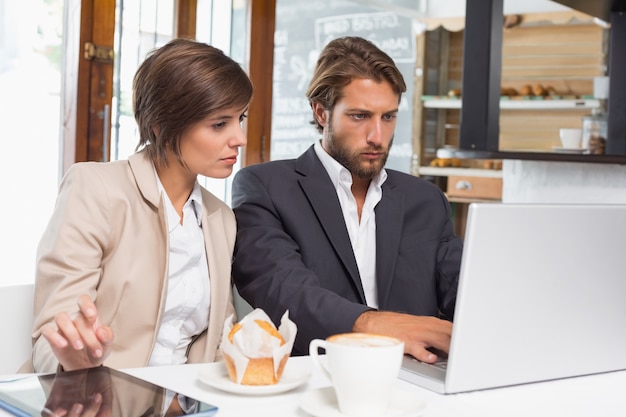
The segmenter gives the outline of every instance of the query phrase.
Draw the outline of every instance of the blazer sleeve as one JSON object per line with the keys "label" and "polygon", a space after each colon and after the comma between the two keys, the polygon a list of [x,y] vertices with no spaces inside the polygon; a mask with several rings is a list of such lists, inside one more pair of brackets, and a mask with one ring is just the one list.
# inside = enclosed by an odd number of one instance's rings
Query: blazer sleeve
{"label": "blazer sleeve", "polygon": [[437,285],[438,305],[440,312],[445,319],[452,321],[454,316],[463,247],[463,240],[454,233],[450,204],[444,194],[439,192],[441,203],[445,210],[446,215],[442,230],[442,234],[436,255]]}
{"label": "blazer sleeve", "polygon": [[108,233],[110,221],[107,208],[106,186],[99,176],[89,169],[87,164],[75,164],[68,171],[60,185],[55,208],[38,246],[36,266],[32,362],[35,372],[53,372],[57,370],[58,362],[46,340],[41,335],[41,327],[54,322],[55,314],[64,311],[71,315],[78,312],[77,301],[80,295],[87,294],[95,299],[105,250],[109,237]]}
{"label": "blazer sleeve", "polygon": [[[309,341],[315,338],[324,338],[332,334],[351,331],[356,318],[369,308],[365,305],[340,295],[341,291],[333,291],[323,287],[317,274],[305,264],[300,244],[292,236],[297,234],[299,240],[307,239],[306,232],[312,225],[306,226],[306,215],[299,211],[298,201],[303,198],[297,190],[277,189],[282,184],[298,184],[295,180],[281,180],[282,171],[264,172],[262,181],[253,170],[244,169],[238,172],[233,182],[233,209],[236,216],[238,228],[233,267],[233,279],[241,295],[254,307],[260,307],[277,323],[284,312],[289,309],[289,317],[299,325],[293,354],[307,354]],[[324,262],[323,255],[315,255],[318,262]],[[309,252],[316,242],[308,242]],[[284,170],[286,175],[293,175],[293,171]],[[269,187],[266,182],[273,183]]]}

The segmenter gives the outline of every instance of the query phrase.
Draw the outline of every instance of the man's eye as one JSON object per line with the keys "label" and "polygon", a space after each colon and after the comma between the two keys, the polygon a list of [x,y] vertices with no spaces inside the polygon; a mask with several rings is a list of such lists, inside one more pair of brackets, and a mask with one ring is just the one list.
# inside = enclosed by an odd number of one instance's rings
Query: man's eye
{"label": "man's eye", "polygon": [[358,113],[360,114],[353,114],[352,116],[354,119],[361,120],[366,118],[366,115],[362,113]]}

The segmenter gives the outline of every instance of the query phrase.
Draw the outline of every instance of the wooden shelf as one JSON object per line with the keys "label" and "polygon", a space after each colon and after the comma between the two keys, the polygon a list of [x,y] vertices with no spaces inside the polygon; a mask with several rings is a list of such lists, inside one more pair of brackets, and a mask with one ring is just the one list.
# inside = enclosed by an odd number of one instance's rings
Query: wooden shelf
{"label": "wooden shelf", "polygon": [[[591,109],[600,107],[600,100],[596,99],[500,99],[500,110],[546,110]],[[461,109],[462,100],[454,98],[435,98],[431,96],[423,97],[423,104],[425,108],[442,109]]]}
{"label": "wooden shelf", "polygon": [[454,151],[454,157],[462,159],[503,159],[526,160],[537,160],[561,162],[579,162],[602,163],[626,165],[626,155],[602,155],[580,154],[574,154],[551,152],[515,151],[479,151],[458,149]]}
{"label": "wooden shelf", "polygon": [[468,176],[475,177],[498,178],[502,178],[502,170],[496,170],[473,168],[464,168],[442,167],[436,167],[424,166],[419,168],[419,175],[442,176]]}
{"label": "wooden shelf", "polygon": [[466,204],[477,203],[489,203],[500,202],[503,200],[499,199],[485,199],[469,198],[455,197],[451,197],[446,194],[446,196],[449,202],[454,203],[462,203]]}

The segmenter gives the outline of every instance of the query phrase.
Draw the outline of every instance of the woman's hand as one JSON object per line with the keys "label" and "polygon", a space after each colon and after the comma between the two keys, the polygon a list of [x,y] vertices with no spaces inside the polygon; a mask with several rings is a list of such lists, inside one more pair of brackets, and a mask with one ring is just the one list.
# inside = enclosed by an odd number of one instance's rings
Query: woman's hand
{"label": "woman's hand", "polygon": [[73,319],[65,312],[58,313],[55,317],[56,328],[52,325],[43,326],[42,334],[51,346],[52,350],[65,371],[87,368],[101,365],[110,353],[111,346],[114,336],[111,327],[102,325],[95,305],[89,296],[83,295],[78,299],[79,312]]}
{"label": "woman's hand", "polygon": [[84,375],[65,378],[65,373],[56,374],[41,417],[111,417],[113,397],[110,371],[105,368],[96,368],[85,371]]}

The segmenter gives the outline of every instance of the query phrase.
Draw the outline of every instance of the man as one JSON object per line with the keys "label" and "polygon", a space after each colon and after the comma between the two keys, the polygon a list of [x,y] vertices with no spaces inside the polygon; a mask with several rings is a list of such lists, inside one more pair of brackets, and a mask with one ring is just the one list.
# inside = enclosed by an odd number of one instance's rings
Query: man
{"label": "man", "polygon": [[236,175],[233,184],[233,207],[239,226],[232,274],[239,292],[252,306],[262,308],[276,322],[286,309],[299,328],[293,354],[307,354],[310,340],[338,333],[354,331],[385,334],[405,341],[405,352],[423,361],[434,362],[437,357],[427,347],[448,352],[453,318],[462,248],[462,240],[453,233],[449,205],[443,193],[432,184],[413,176],[384,168],[392,142],[401,95],[406,89],[402,76],[390,57],[370,42],[355,36],[331,41],[321,53],[307,92],[315,124],[322,138],[297,159],[271,162],[245,168]]}

